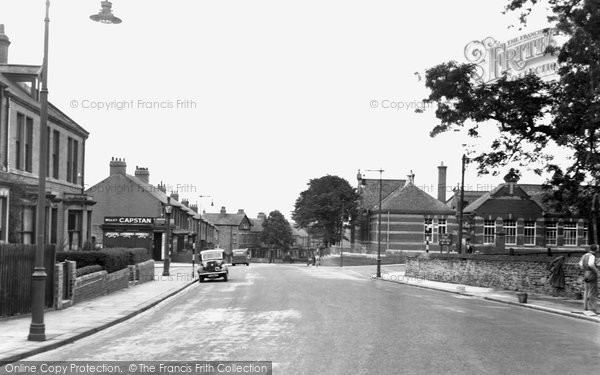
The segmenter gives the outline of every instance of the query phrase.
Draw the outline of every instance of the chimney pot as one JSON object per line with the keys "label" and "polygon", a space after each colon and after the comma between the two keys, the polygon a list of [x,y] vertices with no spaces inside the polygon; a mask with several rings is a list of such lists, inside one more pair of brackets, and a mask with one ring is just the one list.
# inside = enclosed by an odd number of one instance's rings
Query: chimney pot
{"label": "chimney pot", "polygon": [[119,174],[126,175],[126,164],[124,160],[123,160],[115,159],[117,160],[113,160],[109,163],[110,169],[110,175]]}
{"label": "chimney pot", "polygon": [[226,212],[225,206],[222,206],[220,212],[221,214],[225,214]]}
{"label": "chimney pot", "polygon": [[149,172],[148,168],[140,167],[136,166],[136,169],[134,174],[135,176],[136,177],[145,183],[149,184]]}
{"label": "chimney pot", "polygon": [[8,62],[8,52],[9,46],[11,43],[8,37],[5,35],[4,30],[4,25],[0,23],[0,63],[3,64],[7,64]]}

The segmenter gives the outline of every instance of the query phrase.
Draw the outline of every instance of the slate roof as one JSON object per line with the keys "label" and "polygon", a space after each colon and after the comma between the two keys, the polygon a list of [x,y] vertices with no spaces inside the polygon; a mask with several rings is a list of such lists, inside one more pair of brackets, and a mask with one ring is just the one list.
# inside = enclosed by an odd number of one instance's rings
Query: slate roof
{"label": "slate roof", "polygon": [[[515,184],[515,189],[520,189],[534,202],[543,210],[547,209],[542,202],[543,190],[541,185],[525,184]],[[463,209],[465,213],[471,213],[476,211],[486,202],[491,199],[495,198],[494,196],[498,194],[501,190],[508,187],[510,185],[507,183],[501,183],[491,191],[484,194],[476,200]]]}
{"label": "slate roof", "polygon": [[[395,190],[382,201],[382,211],[387,212],[411,214],[452,215],[456,212],[447,206],[410,182],[403,187]],[[379,212],[377,204],[373,209],[374,212]]]}
{"label": "slate roof", "polygon": [[[38,66],[24,66],[9,64],[0,64],[0,85],[7,87],[12,97],[29,106],[39,113],[40,109],[40,102],[32,97],[19,85],[8,78],[3,72],[12,73],[15,69],[19,70],[23,70],[23,73],[30,74],[37,72]],[[86,130],[52,104],[48,102],[48,109],[49,121],[56,123],[58,122],[69,129],[77,133],[83,134],[86,138],[90,134]]]}
{"label": "slate roof", "polygon": [[[464,201],[466,202],[467,206],[482,196],[490,192],[480,190],[478,191],[470,191],[464,190]],[[460,190],[454,192],[453,196],[448,200],[447,199],[446,205],[450,208],[454,210],[458,209],[458,202],[460,198]]]}
{"label": "slate roof", "polygon": [[[371,209],[379,203],[379,179],[362,179],[361,182],[364,181],[366,185],[359,184],[359,193],[361,197],[361,206],[366,209]],[[406,180],[388,179],[382,179],[382,200],[385,198],[397,189],[402,187],[406,184]]]}
{"label": "slate roof", "polygon": [[246,216],[245,214],[215,213],[203,213],[203,217],[208,220],[212,223],[216,225],[229,226],[239,226],[242,222]]}
{"label": "slate roof", "polygon": [[264,219],[258,218],[252,218],[250,219],[252,223],[251,232],[262,232],[263,230],[263,225]]}

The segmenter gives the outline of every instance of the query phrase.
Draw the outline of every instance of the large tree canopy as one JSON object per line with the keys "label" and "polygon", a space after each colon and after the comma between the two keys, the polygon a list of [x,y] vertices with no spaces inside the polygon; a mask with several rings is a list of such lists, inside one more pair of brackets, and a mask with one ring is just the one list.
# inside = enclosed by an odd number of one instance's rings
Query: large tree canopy
{"label": "large tree canopy", "polygon": [[289,249],[290,245],[293,243],[292,230],[289,223],[279,211],[275,210],[275,211],[270,212],[269,216],[265,219],[262,225],[264,230],[261,233],[261,240],[265,245],[285,250]]}
{"label": "large tree canopy", "polygon": [[340,241],[343,223],[347,221],[351,221],[355,218],[357,201],[358,196],[354,188],[344,179],[337,176],[328,175],[323,177],[315,179],[311,179],[308,184],[309,188],[301,193],[297,199],[295,205],[295,209],[292,216],[296,223],[303,228],[306,228],[311,235],[321,238],[326,246]]}
{"label": "large tree canopy", "polygon": [[[448,130],[465,129],[470,137],[478,137],[483,126],[497,126],[501,135],[491,143],[489,149],[471,158],[477,163],[479,174],[498,173],[509,163],[518,163],[531,168],[540,175],[544,170],[550,173],[548,202],[562,212],[585,216],[589,214],[589,204],[593,186],[597,186],[599,182],[600,149],[598,135],[600,124],[600,0],[548,0],[553,15],[548,20],[568,39],[561,46],[548,48],[547,52],[556,54],[559,62],[558,80],[546,82],[532,74],[514,79],[505,75],[493,82],[484,84],[477,81],[476,66],[468,63],[446,62],[427,70],[425,84],[431,91],[425,102],[437,104],[436,117],[441,121],[432,130],[431,135],[435,136]],[[521,11],[521,21],[525,23],[528,15],[540,0],[510,0],[505,11]],[[569,160],[567,165],[558,165],[546,151],[549,144],[555,144],[568,152]]]}

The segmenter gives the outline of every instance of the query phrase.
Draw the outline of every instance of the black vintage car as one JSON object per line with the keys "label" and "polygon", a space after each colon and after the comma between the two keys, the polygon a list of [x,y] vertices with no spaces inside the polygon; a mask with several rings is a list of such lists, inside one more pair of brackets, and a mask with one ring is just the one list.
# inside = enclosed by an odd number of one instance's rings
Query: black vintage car
{"label": "black vintage car", "polygon": [[223,278],[224,282],[228,280],[228,268],[224,260],[224,249],[212,249],[210,250],[205,250],[200,252],[200,266],[196,269],[199,277],[199,282],[203,282],[207,278]]}

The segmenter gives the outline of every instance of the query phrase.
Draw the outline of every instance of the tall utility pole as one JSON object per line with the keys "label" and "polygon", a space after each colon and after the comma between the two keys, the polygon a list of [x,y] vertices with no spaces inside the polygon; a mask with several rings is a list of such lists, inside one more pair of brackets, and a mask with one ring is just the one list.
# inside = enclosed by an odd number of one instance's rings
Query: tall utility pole
{"label": "tall utility pole", "polygon": [[381,208],[382,200],[382,173],[384,172],[383,168],[378,170],[365,170],[368,171],[379,172],[379,200],[378,223],[378,245],[377,262],[377,266],[376,277],[381,279],[381,218],[382,206]]}
{"label": "tall utility pole", "polygon": [[343,250],[344,230],[344,203],[342,199],[342,205],[341,226],[341,230],[340,249],[340,267],[343,267]]}
{"label": "tall utility pole", "polygon": [[467,250],[462,247],[463,230],[463,215],[464,203],[463,205],[464,199],[464,180],[465,172],[466,156],[464,153],[462,156],[461,180],[459,207],[458,237],[457,244],[457,253],[462,253]]}

